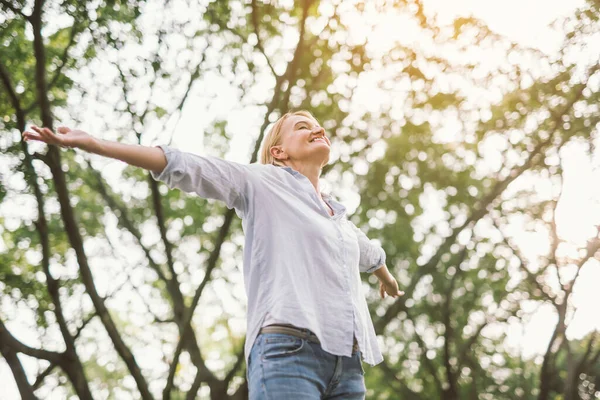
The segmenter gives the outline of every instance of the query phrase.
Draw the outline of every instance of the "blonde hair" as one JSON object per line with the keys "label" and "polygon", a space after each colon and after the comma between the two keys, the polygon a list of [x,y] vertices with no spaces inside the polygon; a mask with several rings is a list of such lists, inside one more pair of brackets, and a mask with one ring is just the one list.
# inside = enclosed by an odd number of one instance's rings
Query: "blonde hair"
{"label": "blonde hair", "polygon": [[278,119],[274,124],[263,140],[261,147],[259,161],[262,164],[271,164],[283,167],[285,165],[273,157],[270,152],[271,148],[280,144],[282,137],[282,127],[285,120],[291,116],[298,115],[307,117],[312,119],[316,119],[310,112],[303,110],[292,112],[288,112]]}

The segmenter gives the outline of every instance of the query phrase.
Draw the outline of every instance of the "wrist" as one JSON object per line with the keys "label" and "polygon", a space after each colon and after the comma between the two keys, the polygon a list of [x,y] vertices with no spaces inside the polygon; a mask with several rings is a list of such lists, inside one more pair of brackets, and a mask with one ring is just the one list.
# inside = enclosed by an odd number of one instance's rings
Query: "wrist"
{"label": "wrist", "polygon": [[379,280],[385,282],[389,282],[393,280],[393,277],[384,263],[383,266],[374,271],[373,274],[375,274]]}
{"label": "wrist", "polygon": [[79,146],[79,148],[85,151],[92,153],[101,155],[105,155],[103,152],[103,145],[102,140],[95,137],[90,137],[90,139],[88,143],[81,146]]}

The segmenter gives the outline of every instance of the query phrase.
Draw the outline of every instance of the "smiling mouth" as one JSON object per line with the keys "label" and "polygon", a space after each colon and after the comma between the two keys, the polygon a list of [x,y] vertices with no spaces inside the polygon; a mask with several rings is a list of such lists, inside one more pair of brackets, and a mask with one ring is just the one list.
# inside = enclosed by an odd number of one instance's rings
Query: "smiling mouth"
{"label": "smiling mouth", "polygon": [[320,142],[327,143],[325,139],[319,138],[315,139],[314,139],[310,142],[322,141]]}

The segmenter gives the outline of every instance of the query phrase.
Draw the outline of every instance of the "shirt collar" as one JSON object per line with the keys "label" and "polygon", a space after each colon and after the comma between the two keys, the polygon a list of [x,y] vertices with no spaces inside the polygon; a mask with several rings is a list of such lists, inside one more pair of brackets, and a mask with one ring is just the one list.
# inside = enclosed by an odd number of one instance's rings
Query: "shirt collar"
{"label": "shirt collar", "polygon": [[288,166],[283,166],[279,168],[281,168],[285,170],[295,176],[300,173],[297,171]]}
{"label": "shirt collar", "polygon": [[[292,175],[296,177],[299,175],[303,175],[301,173],[288,166],[280,166],[273,164],[274,165],[279,168],[283,169]],[[327,200],[328,200],[332,199],[332,195],[328,194],[330,193],[321,192],[322,197]]]}

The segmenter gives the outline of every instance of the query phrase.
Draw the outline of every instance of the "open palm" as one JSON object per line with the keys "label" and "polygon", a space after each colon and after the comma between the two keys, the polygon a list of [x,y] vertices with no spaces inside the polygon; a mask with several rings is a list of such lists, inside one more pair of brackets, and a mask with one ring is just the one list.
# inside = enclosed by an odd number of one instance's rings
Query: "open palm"
{"label": "open palm", "polygon": [[48,144],[56,145],[64,147],[77,147],[85,150],[90,145],[92,138],[89,134],[81,130],[73,130],[67,127],[62,126],[57,129],[59,134],[56,134],[46,127],[40,128],[36,126],[31,126],[31,129],[35,132],[25,131],[22,135],[24,140],[35,140],[44,142]]}

